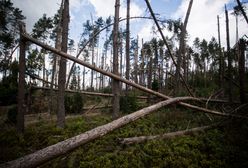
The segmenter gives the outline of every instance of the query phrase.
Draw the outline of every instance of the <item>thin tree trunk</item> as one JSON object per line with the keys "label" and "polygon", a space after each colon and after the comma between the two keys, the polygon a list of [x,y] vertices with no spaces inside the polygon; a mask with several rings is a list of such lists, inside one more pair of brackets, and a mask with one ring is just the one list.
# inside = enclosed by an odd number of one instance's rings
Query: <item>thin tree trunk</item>
{"label": "thin tree trunk", "polygon": [[231,71],[232,67],[231,63],[232,64],[231,54],[230,47],[229,29],[229,23],[228,12],[226,8],[226,7],[225,5],[225,9],[226,23],[226,35],[227,45],[227,49],[228,65],[228,77],[230,80],[228,82],[228,92],[229,102],[232,102],[232,83],[231,81],[232,77],[232,73]]}
{"label": "thin tree trunk", "polygon": [[[118,48],[119,26],[119,16],[120,0],[116,0],[115,5],[115,17],[114,21],[113,36],[113,72],[114,74],[119,76],[118,67],[118,61],[119,55],[118,50],[119,46]],[[120,85],[119,80],[113,79],[112,80],[112,91],[114,96],[113,99],[113,118],[117,118],[120,114],[119,115],[120,111],[119,103],[120,99]]]}
{"label": "thin tree trunk", "polygon": [[[53,88],[55,77],[57,70],[57,61],[58,63],[57,56],[59,59],[59,55],[55,54],[53,54],[53,68],[51,80],[50,89],[51,89],[50,92],[50,96],[49,111],[50,115],[55,109],[53,108],[55,103],[54,102]],[[61,50],[62,33],[61,22],[63,6],[63,0],[61,2],[60,12],[58,13],[60,14],[59,17],[59,22],[56,29],[56,35],[57,33],[55,44],[55,48],[59,50]]]}
{"label": "thin tree trunk", "polygon": [[219,15],[217,15],[217,19],[218,31],[218,41],[219,49],[218,47],[219,53],[219,88],[223,88],[223,72],[222,74],[223,70],[223,63],[222,65],[223,61],[222,54],[221,44],[220,29],[219,19]]}
{"label": "thin tree trunk", "polygon": [[[57,121],[57,126],[63,128],[65,124],[65,112],[64,99],[65,91],[66,73],[66,62],[67,62],[66,58],[62,57],[60,60],[59,79],[58,90],[59,88],[58,97],[58,102]],[[64,5],[62,17],[62,42],[61,51],[65,52],[66,54],[67,50],[68,36],[69,18],[69,0],[64,0]]]}
{"label": "thin tree trunk", "polygon": [[240,90],[240,101],[243,105],[246,101],[245,84],[245,46],[246,48],[245,43],[245,42],[242,38],[239,42],[239,74]]}
{"label": "thin tree trunk", "polygon": [[[127,0],[127,13],[126,28],[126,79],[129,80],[130,78],[130,18],[129,20],[130,14],[130,0]],[[126,89],[128,92],[129,86],[129,85],[126,85]]]}
{"label": "thin tree trunk", "polygon": [[142,44],[141,49],[141,67],[140,65],[141,69],[140,75],[141,75],[140,85],[144,86],[145,84],[145,72],[144,67],[145,69],[144,62],[145,62],[144,59],[143,42],[143,37],[142,39],[142,43],[141,46]]}
{"label": "thin tree trunk", "polygon": [[20,47],[19,64],[19,71],[18,88],[18,105],[17,122],[17,129],[18,133],[23,133],[24,131],[24,116],[26,108],[25,99],[25,59],[26,41],[23,37],[21,33],[24,33],[25,31],[25,25],[22,23],[21,22],[20,29]]}
{"label": "thin tree trunk", "polygon": [[180,94],[181,90],[180,73],[181,75],[181,62],[183,57],[185,60],[185,43],[186,29],[188,21],[192,6],[193,2],[193,0],[190,0],[187,11],[186,16],[184,22],[181,26],[180,42],[179,51],[177,62],[176,71],[176,89],[175,87],[176,91],[175,90],[176,94]]}
{"label": "thin tree trunk", "polygon": [[135,51],[134,56],[134,79],[135,83],[138,83],[138,35],[137,38],[137,43],[134,53]]}

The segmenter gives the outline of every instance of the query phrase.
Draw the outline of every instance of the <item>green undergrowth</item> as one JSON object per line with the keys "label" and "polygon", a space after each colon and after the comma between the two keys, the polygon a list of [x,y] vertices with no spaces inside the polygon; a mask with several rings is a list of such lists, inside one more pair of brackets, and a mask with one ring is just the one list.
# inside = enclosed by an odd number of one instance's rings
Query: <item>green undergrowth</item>
{"label": "green undergrowth", "polygon": [[[114,131],[98,139],[84,145],[80,147],[68,154],[57,158],[41,166],[42,167],[105,167],[107,168],[112,167],[190,167],[194,168],[203,167],[247,167],[248,163],[248,149],[247,136],[248,125],[244,122],[238,121],[226,124],[225,126],[190,136],[184,136],[177,138],[168,140],[157,140],[147,141],[143,143],[130,145],[121,145],[118,139],[128,137],[146,135],[154,135],[197,127],[211,124],[211,122],[205,114],[192,112],[188,110],[173,107],[163,109]],[[107,114],[102,115],[82,117],[67,119],[65,129],[56,128],[55,123],[49,124],[45,121],[27,127],[24,135],[20,136],[16,133],[14,128],[3,129],[0,133],[0,144],[1,150],[0,159],[1,163],[12,160],[61,141],[79,134],[91,129],[97,126],[105,124],[111,121],[111,115]],[[220,119],[212,117],[215,122]]]}

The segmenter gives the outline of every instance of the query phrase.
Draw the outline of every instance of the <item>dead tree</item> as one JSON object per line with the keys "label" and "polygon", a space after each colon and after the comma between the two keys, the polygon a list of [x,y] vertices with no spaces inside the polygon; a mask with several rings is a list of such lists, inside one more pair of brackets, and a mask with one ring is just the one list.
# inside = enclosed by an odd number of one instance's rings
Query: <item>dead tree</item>
{"label": "dead tree", "polygon": [[[58,97],[57,122],[57,126],[63,128],[65,123],[65,112],[64,99],[65,91],[66,73],[66,62],[67,62],[66,58],[61,57],[60,62],[59,73],[59,77],[58,90],[59,88]],[[66,54],[67,50],[68,37],[69,17],[69,0],[64,0],[64,5],[62,17],[62,42],[61,51],[65,52]]]}
{"label": "dead tree", "polygon": [[26,107],[25,102],[25,54],[26,44],[26,40],[21,34],[24,33],[25,33],[25,26],[22,22],[20,25],[20,48],[19,63],[19,71],[18,88],[18,105],[17,122],[17,129],[18,133],[23,133],[24,131],[24,116]]}
{"label": "dead tree", "polygon": [[232,80],[232,71],[231,73],[232,69],[231,71],[232,67],[232,61],[230,48],[230,44],[229,29],[229,23],[228,12],[226,8],[226,7],[225,5],[225,9],[226,23],[226,33],[227,49],[228,65],[228,73],[227,71],[228,75],[227,73],[229,79],[228,84],[228,92],[229,102],[232,102],[232,83],[231,78]]}
{"label": "dead tree", "polygon": [[[113,72],[114,74],[119,76],[118,67],[119,66],[118,63],[119,54],[118,53],[118,43],[119,25],[119,16],[120,0],[116,0],[115,5],[115,17],[114,21],[113,38]],[[120,106],[119,108],[120,94],[120,85],[119,80],[113,79],[112,80],[112,92],[114,96],[113,97],[113,118],[117,118],[119,116]]]}
{"label": "dead tree", "polygon": [[239,48],[238,46],[239,52],[238,51],[239,55],[239,75],[240,91],[240,101],[242,104],[246,102],[246,98],[245,85],[245,50],[246,46],[245,41],[246,40],[240,39],[239,44]]}
{"label": "dead tree", "polygon": [[[127,14],[126,19],[127,17],[126,22],[126,73],[125,75],[127,80],[131,79],[130,78],[130,0],[127,0]],[[128,90],[128,85],[126,85],[126,90]]]}
{"label": "dead tree", "polygon": [[193,2],[193,0],[190,0],[187,11],[185,19],[183,24],[181,24],[180,42],[179,51],[179,53],[177,59],[176,75],[176,90],[174,90],[178,93],[176,94],[179,94],[181,90],[180,74],[181,68],[181,61],[183,57],[184,59],[185,55],[185,43],[186,29],[188,21],[192,6]]}
{"label": "dead tree", "polygon": [[161,135],[147,136],[143,136],[135,137],[125,138],[119,139],[121,144],[126,144],[141,143],[149,140],[164,139],[170,139],[178,137],[185,135],[191,135],[198,132],[202,132],[212,128],[217,125],[209,125],[211,126],[206,126],[194,128],[181,131],[172,132],[170,133],[166,133]]}

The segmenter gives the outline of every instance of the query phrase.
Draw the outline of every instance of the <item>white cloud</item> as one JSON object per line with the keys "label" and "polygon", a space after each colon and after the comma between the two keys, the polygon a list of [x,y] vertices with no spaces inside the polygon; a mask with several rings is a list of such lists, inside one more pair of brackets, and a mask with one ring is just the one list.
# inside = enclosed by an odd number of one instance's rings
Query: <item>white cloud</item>
{"label": "white cloud", "polygon": [[[221,31],[222,45],[225,46],[226,44],[225,40],[226,38],[225,31],[226,27],[225,24],[224,5],[229,3],[231,1],[229,0],[197,0],[199,1],[194,1],[188,23],[187,30],[189,32],[190,38],[190,42],[192,42],[196,36],[202,39],[205,38],[206,40],[210,40],[212,36],[216,37],[217,39],[217,15],[220,15],[220,27]],[[184,19],[187,9],[189,1],[190,0],[183,0],[181,4],[176,12],[173,17],[173,18],[177,19],[178,18],[182,18]],[[236,37],[235,30],[235,19],[233,15],[229,15],[230,22],[229,25],[230,29],[230,33],[231,47],[235,42]],[[240,35],[247,33],[247,25],[245,25],[244,21],[241,20],[239,25],[239,29]]]}
{"label": "white cloud", "polygon": [[[112,16],[114,16],[115,4],[115,0],[106,0],[102,1],[96,0],[89,0],[90,3],[94,6],[96,13],[96,14],[98,17],[101,16],[105,18],[111,15]],[[130,15],[133,16],[139,16],[143,13],[143,9],[140,8],[139,5],[134,2],[131,2],[130,7]],[[121,18],[125,18],[126,16],[126,1],[122,0],[119,2],[121,3],[120,10],[120,16]]]}
{"label": "white cloud", "polygon": [[51,16],[55,14],[60,5],[60,0],[56,0],[52,1],[48,0],[43,0],[42,2],[39,0],[21,0],[23,1],[17,0],[13,0],[13,2],[14,6],[19,8],[21,9],[24,16],[26,16],[26,21],[25,19],[27,30],[30,31],[31,31],[34,23],[40,18],[41,18],[44,13],[48,14],[47,15],[47,16]]}

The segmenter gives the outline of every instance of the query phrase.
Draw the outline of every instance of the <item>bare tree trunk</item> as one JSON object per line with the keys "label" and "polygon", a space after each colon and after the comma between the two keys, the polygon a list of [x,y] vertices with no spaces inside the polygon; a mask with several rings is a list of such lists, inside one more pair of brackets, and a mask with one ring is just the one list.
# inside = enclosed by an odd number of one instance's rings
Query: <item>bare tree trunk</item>
{"label": "bare tree trunk", "polygon": [[228,86],[228,90],[229,102],[232,102],[232,73],[231,71],[232,67],[231,63],[232,65],[232,60],[231,56],[230,45],[229,30],[229,25],[228,12],[226,8],[226,5],[225,7],[226,23],[226,35],[227,45],[227,49],[228,65],[228,79],[229,77]]}
{"label": "bare tree trunk", "polygon": [[184,22],[181,26],[180,42],[179,51],[177,62],[176,71],[176,89],[175,87],[176,91],[175,90],[176,94],[179,94],[181,90],[180,73],[181,75],[181,62],[183,57],[185,60],[185,43],[186,29],[188,21],[192,6],[193,2],[193,0],[190,0],[187,11],[186,16]]}
{"label": "bare tree trunk", "polygon": [[19,64],[19,71],[18,88],[18,105],[17,122],[17,129],[18,133],[23,133],[24,131],[24,116],[26,108],[25,99],[25,60],[26,40],[23,38],[21,33],[24,33],[25,31],[25,26],[22,22],[20,25],[20,47]]}
{"label": "bare tree trunk", "polygon": [[164,139],[170,139],[178,137],[185,135],[191,135],[198,132],[203,132],[216,126],[217,125],[212,125],[208,126],[198,127],[182,131],[179,131],[167,133],[160,135],[149,136],[145,136],[133,137],[120,139],[120,143],[122,144],[126,144],[141,143],[149,140]]}
{"label": "bare tree trunk", "polygon": [[[55,100],[53,93],[53,88],[55,77],[57,70],[57,61],[58,63],[57,56],[59,59],[59,55],[55,54],[53,54],[53,68],[51,80],[50,89],[51,89],[50,92],[50,98],[49,111],[50,115],[55,109],[53,108],[55,103],[54,102],[54,98]],[[61,1],[61,5],[59,15],[59,22],[56,29],[56,35],[57,33],[55,44],[55,48],[59,50],[61,50],[62,33],[61,23],[62,17],[63,4],[63,0]]]}
{"label": "bare tree trunk", "polygon": [[[152,65],[152,59],[153,61],[151,54],[150,57],[149,65],[148,74],[148,79],[147,80],[148,84],[148,88],[151,89],[152,89],[152,70],[153,72],[152,68],[153,70]],[[149,93],[148,98],[148,102],[150,105],[151,101],[151,96]]]}
{"label": "bare tree trunk", "polygon": [[145,62],[144,59],[143,42],[143,37],[142,39],[142,43],[141,46],[142,44],[141,49],[141,67],[140,65],[141,69],[140,75],[141,77],[140,76],[141,81],[140,79],[140,85],[144,86],[145,84],[145,78],[144,80],[145,76],[145,72],[144,67],[145,69],[144,62]]}
{"label": "bare tree trunk", "polygon": [[138,83],[138,36],[137,37],[137,47],[136,45],[137,48],[135,48],[134,59],[134,82],[137,83]]}
{"label": "bare tree trunk", "polygon": [[[57,121],[57,126],[63,128],[65,124],[65,114],[64,99],[65,91],[66,73],[66,62],[67,62],[66,58],[63,58],[63,56],[60,60],[59,79],[58,90],[59,88],[58,97],[58,102]],[[67,51],[68,36],[69,18],[69,0],[64,0],[64,5],[62,17],[62,43],[61,50],[66,53]]]}
{"label": "bare tree trunk", "polygon": [[223,72],[222,74],[223,70],[223,62],[222,53],[221,44],[220,29],[219,19],[219,15],[217,15],[217,19],[218,31],[218,37],[219,53],[219,88],[223,88]]}
{"label": "bare tree trunk", "polygon": [[[130,18],[129,20],[130,16],[130,0],[127,0],[127,13],[126,28],[126,79],[129,80],[130,80]],[[130,89],[129,88],[128,84],[127,86],[126,84],[126,90]]]}
{"label": "bare tree trunk", "polygon": [[[119,76],[118,67],[118,59],[119,55],[118,51],[119,45],[118,47],[119,27],[119,16],[120,0],[116,0],[115,5],[115,17],[114,21],[113,36],[113,72],[114,74]],[[118,80],[112,79],[112,86],[113,84],[112,91],[114,96],[113,99],[113,118],[117,118],[120,114],[119,115],[120,111],[119,103],[120,97],[120,84]]]}
{"label": "bare tree trunk", "polygon": [[245,42],[242,38],[239,42],[239,74],[240,90],[240,101],[242,104],[246,103],[246,99],[245,86],[245,46],[246,48],[245,43]]}

